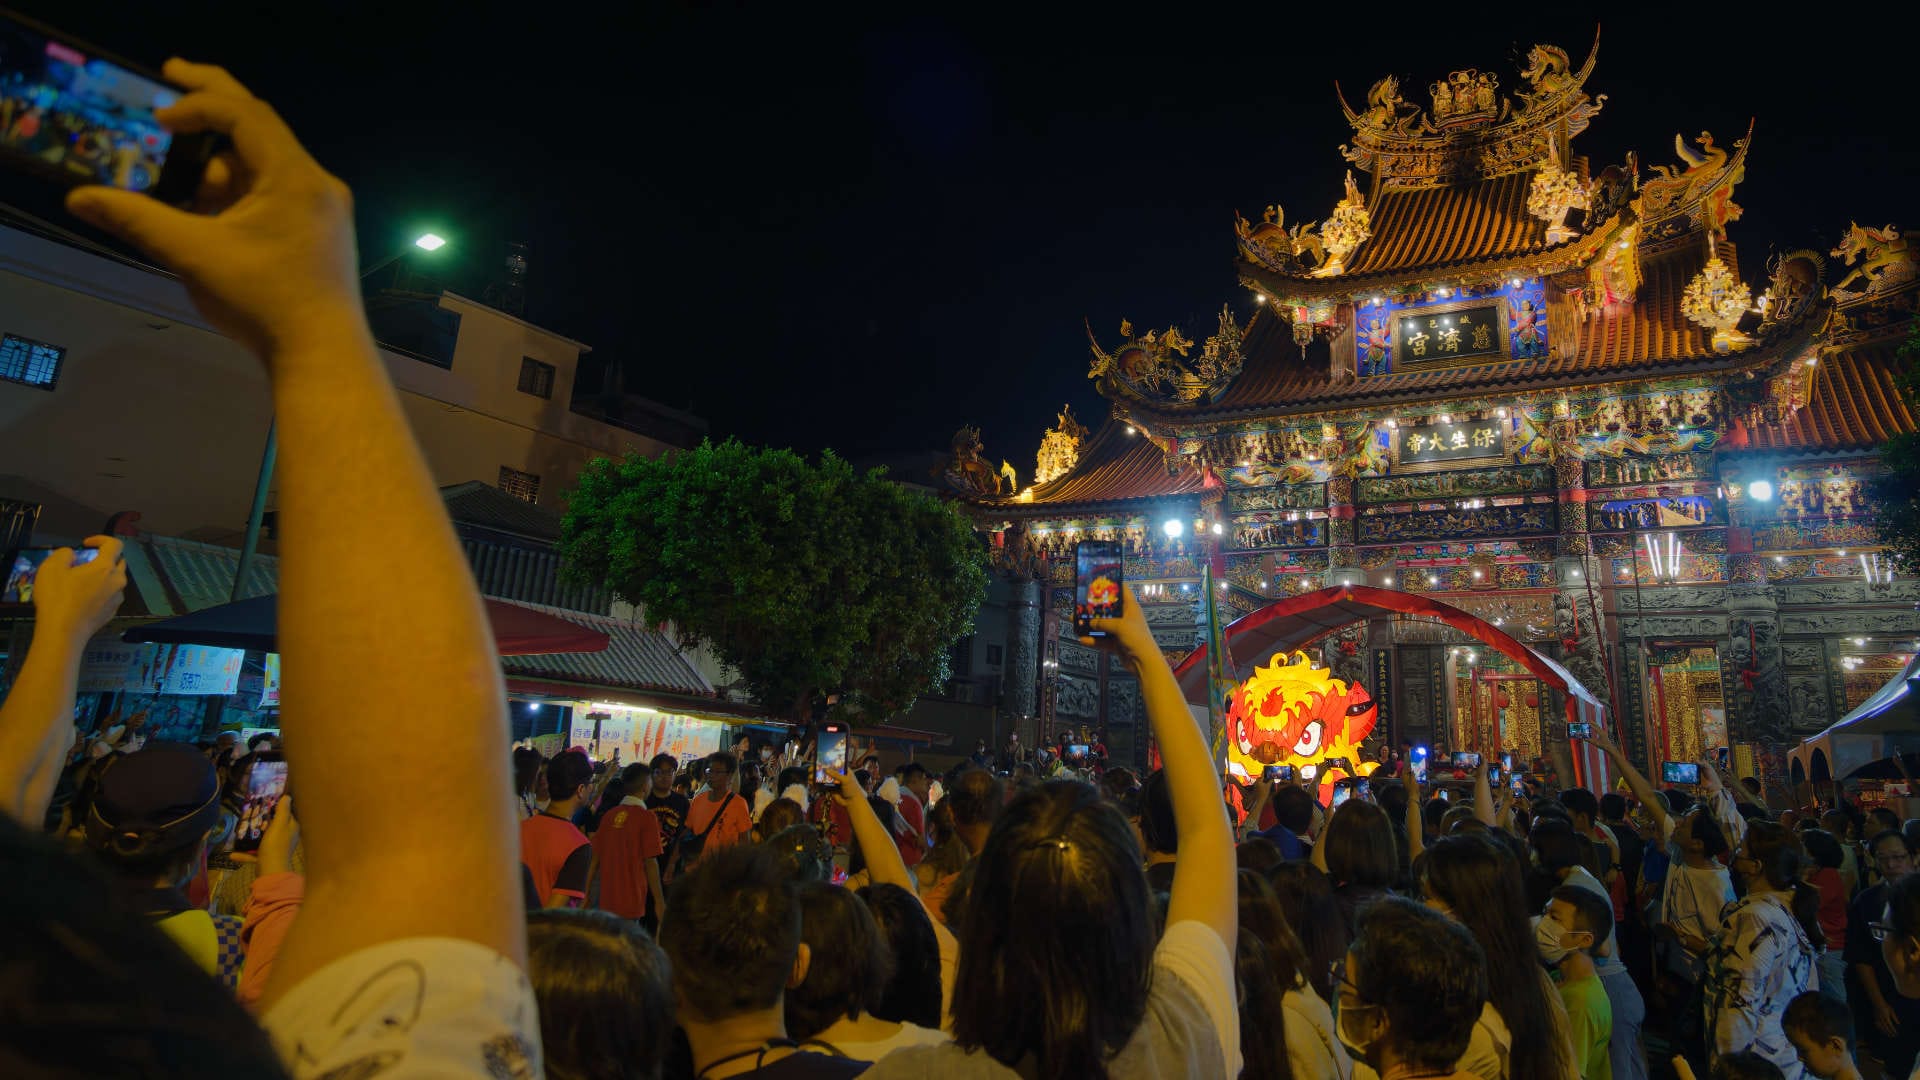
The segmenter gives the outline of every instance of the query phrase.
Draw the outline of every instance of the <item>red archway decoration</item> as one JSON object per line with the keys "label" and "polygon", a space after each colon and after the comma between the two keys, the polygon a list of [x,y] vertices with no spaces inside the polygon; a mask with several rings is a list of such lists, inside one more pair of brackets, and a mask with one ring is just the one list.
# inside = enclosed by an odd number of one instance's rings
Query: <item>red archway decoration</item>
{"label": "red archway decoration", "polygon": [[[1279,599],[1231,623],[1224,631],[1234,670],[1226,674],[1237,682],[1245,678],[1254,661],[1262,661],[1278,651],[1296,649],[1349,623],[1382,614],[1405,614],[1434,618],[1463,632],[1522,666],[1541,682],[1568,695],[1567,719],[1589,721],[1604,727],[1604,706],[1589,688],[1584,687],[1563,666],[1470,612],[1431,598],[1397,590],[1358,585],[1342,585]],[[1174,669],[1188,702],[1207,703],[1207,647],[1204,643]],[[1604,792],[1607,770],[1604,756],[1577,743],[1574,754],[1578,780]]]}

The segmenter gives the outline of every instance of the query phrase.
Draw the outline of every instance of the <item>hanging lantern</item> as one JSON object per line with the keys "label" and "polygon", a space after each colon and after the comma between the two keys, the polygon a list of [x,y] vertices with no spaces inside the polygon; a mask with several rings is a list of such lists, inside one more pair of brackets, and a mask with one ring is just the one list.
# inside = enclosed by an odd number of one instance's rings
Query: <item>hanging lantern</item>
{"label": "hanging lantern", "polygon": [[1539,695],[1536,693],[1530,693],[1525,696],[1524,700],[1526,705],[1530,709],[1534,709],[1538,707],[1539,703]]}
{"label": "hanging lantern", "polygon": [[1733,329],[1752,303],[1750,289],[1736,278],[1732,272],[1715,254],[1684,289],[1681,306],[1683,313],[1692,321],[1712,331],[1712,345],[1716,352],[1729,352],[1734,342],[1746,340]]}
{"label": "hanging lantern", "polygon": [[1295,307],[1292,322],[1293,339],[1300,348],[1305,349],[1312,341],[1314,334],[1314,325],[1310,314],[1306,306]]}

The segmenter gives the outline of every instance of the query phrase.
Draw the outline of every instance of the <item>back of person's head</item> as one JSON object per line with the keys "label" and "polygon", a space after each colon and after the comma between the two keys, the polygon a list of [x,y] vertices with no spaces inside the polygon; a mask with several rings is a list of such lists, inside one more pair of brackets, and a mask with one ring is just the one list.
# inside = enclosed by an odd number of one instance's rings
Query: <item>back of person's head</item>
{"label": "back of person's head", "polygon": [[1792,1041],[1817,1046],[1826,1046],[1837,1039],[1843,1049],[1853,1038],[1852,1016],[1848,1004],[1816,990],[1801,993],[1791,1000],[1782,1017],[1782,1028]]}
{"label": "back of person's head", "polygon": [[1877,806],[1867,812],[1863,828],[1872,831],[1877,832],[1883,829],[1898,829],[1901,825],[1901,818],[1891,809],[1884,806]]}
{"label": "back of person's head", "polygon": [[1421,816],[1423,825],[1427,831],[1437,833],[1441,830],[1445,816],[1451,808],[1451,802],[1435,797],[1427,800],[1421,807]]}
{"label": "back of person's head", "polygon": [[1240,843],[1236,850],[1236,864],[1241,869],[1264,873],[1285,860],[1279,846],[1264,837],[1254,836]]}
{"label": "back of person's head", "polygon": [[1147,778],[1141,794],[1139,823],[1140,835],[1149,852],[1168,855],[1177,854],[1177,832],[1167,780],[1163,771],[1156,770]]}
{"label": "back of person's head", "polygon": [[1750,1050],[1743,1050],[1724,1054],[1717,1058],[1710,1072],[1709,1080],[1785,1080],[1785,1073],[1780,1067],[1758,1053]]}
{"label": "back of person's head", "polygon": [[[1363,908],[1357,917],[1357,936],[1349,952],[1355,992],[1363,1006],[1376,1006],[1384,1015],[1387,1030],[1378,1036],[1414,1069],[1446,1070],[1466,1051],[1488,995],[1484,954],[1472,935],[1460,924],[1420,904],[1397,897],[1386,897]],[[1350,1031],[1347,1008],[1342,1007],[1341,1027]]]}
{"label": "back of person's head", "polygon": [[1403,784],[1384,784],[1375,789],[1374,797],[1380,807],[1388,816],[1390,821],[1398,823],[1404,820],[1409,797]]}
{"label": "back of person's head", "polygon": [[995,822],[1004,804],[1003,788],[1000,780],[987,770],[978,768],[966,768],[961,771],[947,790],[941,804],[950,808],[956,827],[990,826]]}
{"label": "back of person's head", "polygon": [[262,731],[257,733],[246,741],[248,752],[258,751],[262,745],[273,742],[276,738],[275,733]]}
{"label": "back of person's head", "polygon": [[1309,982],[1322,999],[1330,1003],[1333,999],[1332,967],[1346,954],[1348,934],[1344,919],[1326,875],[1308,861],[1282,863],[1272,868],[1267,875],[1289,926],[1294,929],[1305,956],[1304,969]]}
{"label": "back of person's head", "polygon": [[806,824],[806,816],[799,804],[785,797],[775,799],[768,803],[761,813],[758,829],[759,835],[769,838],[792,826]]}
{"label": "back of person's head", "polygon": [[95,862],[74,857],[47,838],[30,832],[6,815],[0,815],[0,874],[17,885],[4,890],[4,918],[0,920],[0,954],[5,957],[7,976],[0,984],[0,1007],[8,1030],[0,1042],[0,1075],[46,1080],[141,1076],[165,1080],[193,1077],[283,1078],[287,1075],[264,1032],[225,986],[210,977],[150,920],[126,909],[119,890]]}
{"label": "back of person's head", "polygon": [[1803,849],[1792,832],[1776,823],[1768,821],[1749,822],[1744,850],[1747,856],[1760,866],[1759,873],[1772,888],[1782,890],[1791,889],[1799,880],[1806,861]]}
{"label": "back of person's head", "polygon": [[1628,809],[1627,798],[1618,792],[1609,792],[1600,797],[1598,804],[1601,817],[1608,822],[1618,822],[1624,820]]}
{"label": "back of person's head", "polygon": [[548,763],[546,772],[549,796],[554,801],[563,801],[575,798],[583,794],[580,789],[591,782],[593,775],[593,763],[584,751],[577,749],[569,749],[555,755]]}
{"label": "back of person's head", "polygon": [[1844,809],[1834,808],[1825,811],[1820,815],[1819,826],[1831,832],[1841,835],[1845,834],[1849,821],[1849,815]]}
{"label": "back of person's head", "polygon": [[931,1029],[940,1029],[943,1015],[943,995],[938,938],[926,909],[911,892],[897,885],[881,884],[859,889],[858,896],[866,905],[889,948],[893,962],[890,977],[878,1000],[870,1003],[868,1011],[880,1019],[914,1024]]}
{"label": "back of person's head", "polygon": [[1315,805],[1314,797],[1303,786],[1287,785],[1276,790],[1270,800],[1277,822],[1298,836],[1304,836],[1310,831]]}
{"label": "back of person's head", "polygon": [[1844,852],[1840,839],[1826,829],[1810,829],[1800,834],[1800,840],[1808,855],[1817,866],[1824,868],[1839,868],[1844,861]]}
{"label": "back of person's head", "polygon": [[1478,819],[1475,809],[1470,802],[1454,805],[1442,816],[1439,828],[1440,835],[1445,836],[1461,831],[1472,831],[1486,828],[1485,824]]}
{"label": "back of person's head", "polygon": [[813,825],[802,822],[771,833],[762,841],[762,845],[777,854],[783,860],[795,883],[826,881],[831,877],[833,866],[833,850]]}
{"label": "back of person's head", "polygon": [[1904,821],[1900,827],[1910,850],[1915,851],[1920,851],[1920,818],[1909,818]]}
{"label": "back of person's head", "polygon": [[[1489,999],[1512,1031],[1542,1030],[1552,1022],[1549,1000],[1540,992],[1538,955],[1530,923],[1522,864],[1511,848],[1497,839],[1498,831],[1485,831],[1439,838],[1414,861],[1413,874],[1420,897],[1467,927],[1481,947],[1486,959]],[[1567,1063],[1561,1045],[1546,1039],[1522,1039],[1514,1042],[1511,1064],[1513,1076],[1565,1076]]]}
{"label": "back of person's head", "polygon": [[1104,1062],[1130,1038],[1145,1014],[1157,931],[1133,828],[1089,784],[1056,780],[1024,792],[1007,806],[979,855],[968,864],[974,875],[965,899],[959,928],[960,958],[953,994],[953,1038],[967,1049],[981,1049],[1009,1068],[1032,1055],[1039,1076],[1104,1076]]}
{"label": "back of person's head", "polygon": [[776,777],[775,791],[783,793],[795,785],[806,787],[810,781],[810,772],[805,766],[788,766],[781,769]]}
{"label": "back of person's head", "polygon": [[1102,776],[1100,782],[1101,789],[1106,796],[1117,801],[1128,799],[1136,794],[1141,782],[1133,771],[1125,767],[1115,767],[1107,770]]}
{"label": "back of person's head", "polygon": [[1585,950],[1597,955],[1613,930],[1613,911],[1610,899],[1578,885],[1561,885],[1552,890],[1551,899],[1566,903],[1572,908],[1573,924],[1567,928],[1573,932],[1592,934],[1592,942]]}
{"label": "back of person's head", "polygon": [[537,1000],[547,1075],[555,1080],[652,1080],[659,1076],[673,1033],[673,986],[666,955],[645,932],[632,922],[597,910],[545,909],[528,914],[526,970]]}
{"label": "back of person's head", "polygon": [[1717,819],[1704,807],[1695,807],[1682,816],[1693,840],[1701,845],[1702,853],[1709,858],[1717,857],[1729,849],[1728,841]]}
{"label": "back of person's head", "polygon": [[135,753],[118,755],[100,764],[85,826],[87,847],[116,874],[133,883],[180,885],[196,871],[204,842],[220,817],[220,785],[216,767],[190,744],[154,743]]}
{"label": "back of person's head", "polygon": [[1272,974],[1279,982],[1283,992],[1294,988],[1302,982],[1306,960],[1303,947],[1290,924],[1274,890],[1264,874],[1243,868],[1236,875],[1239,903],[1239,924],[1242,930],[1249,930],[1261,939]]}
{"label": "back of person's head", "polygon": [[542,759],[538,751],[530,747],[523,746],[514,748],[512,759],[514,779],[514,788],[517,793],[529,793],[533,791]]}
{"label": "back of person's head", "polygon": [[1530,832],[1529,840],[1541,866],[1549,872],[1556,873],[1576,867],[1584,867],[1590,852],[1589,842],[1575,832],[1571,824],[1564,820],[1548,818],[1536,821]]}
{"label": "back of person's head", "polygon": [[1371,802],[1353,798],[1335,810],[1321,841],[1325,846],[1324,858],[1328,873],[1338,885],[1385,888],[1393,884],[1398,872],[1397,844],[1392,825],[1382,810]]}
{"label": "back of person's head", "polygon": [[1598,799],[1590,790],[1583,788],[1572,788],[1560,792],[1559,801],[1572,815],[1583,816],[1590,822],[1597,820],[1599,813]]}
{"label": "back of person's head", "polygon": [[892,960],[888,945],[867,906],[849,889],[826,883],[808,883],[798,887],[802,938],[808,949],[809,960],[801,983],[788,991],[783,1004],[788,1037],[798,1040],[810,1039],[842,1019],[858,1019],[879,1001],[891,976]]}
{"label": "back of person's head", "polygon": [[801,912],[790,865],[768,846],[741,844],[707,853],[690,872],[676,878],[672,901],[661,923],[660,942],[670,959],[682,1022],[715,1022],[780,1005],[801,941]]}
{"label": "back of person's head", "polygon": [[651,787],[651,769],[647,764],[634,762],[623,767],[615,781],[630,795],[639,796],[644,795]]}
{"label": "back of person's head", "polygon": [[1658,792],[1667,802],[1669,813],[1676,816],[1684,813],[1695,805],[1697,801],[1688,793],[1679,789],[1669,788]]}
{"label": "back of person's head", "polygon": [[1292,1064],[1289,1056],[1285,1031],[1286,1010],[1284,1003],[1286,988],[1273,971],[1268,951],[1258,935],[1242,925],[1238,934],[1235,962],[1236,985],[1238,989],[1243,1076],[1292,1080]]}

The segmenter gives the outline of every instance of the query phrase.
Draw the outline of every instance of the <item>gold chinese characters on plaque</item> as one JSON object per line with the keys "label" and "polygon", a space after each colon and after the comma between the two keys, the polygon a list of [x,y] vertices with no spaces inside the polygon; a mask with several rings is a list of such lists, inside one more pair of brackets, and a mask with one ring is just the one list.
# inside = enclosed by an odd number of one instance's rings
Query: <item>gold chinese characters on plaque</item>
{"label": "gold chinese characters on plaque", "polygon": [[1484,304],[1450,310],[1420,312],[1401,315],[1394,324],[1395,368],[1400,370],[1438,362],[1456,361],[1474,357],[1505,357],[1505,334],[1501,311],[1497,305]]}
{"label": "gold chinese characters on plaque", "polygon": [[1455,463],[1479,462],[1506,457],[1501,419],[1488,418],[1480,420],[1399,427],[1395,432],[1397,438],[1395,446],[1397,464],[1413,471],[1450,466]]}

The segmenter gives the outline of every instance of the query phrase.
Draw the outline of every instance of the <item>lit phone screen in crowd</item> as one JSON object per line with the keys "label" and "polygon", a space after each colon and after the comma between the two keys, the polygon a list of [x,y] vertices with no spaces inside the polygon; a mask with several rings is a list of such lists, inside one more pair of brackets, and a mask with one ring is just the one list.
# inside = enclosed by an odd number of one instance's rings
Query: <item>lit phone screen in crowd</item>
{"label": "lit phone screen in crowd", "polygon": [[[32,599],[33,585],[39,568],[56,548],[50,547],[21,548],[14,556],[0,602],[11,603],[29,603]],[[73,564],[80,565],[93,561],[99,556],[99,549],[90,547],[75,548]]]}
{"label": "lit phone screen in crowd", "polygon": [[848,747],[846,730],[837,725],[826,725],[817,736],[815,782],[821,784],[830,783],[825,771],[830,768],[844,774],[847,768]]}
{"label": "lit phone screen in crowd", "polygon": [[285,791],[287,778],[287,763],[283,760],[263,758],[255,762],[249,772],[247,793],[242,803],[236,830],[234,846],[236,850],[247,851],[257,850],[264,831],[271,819],[278,801]]}

